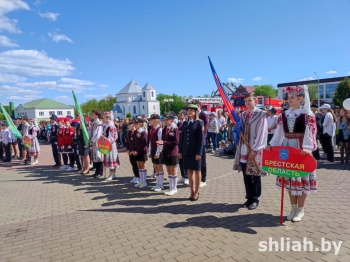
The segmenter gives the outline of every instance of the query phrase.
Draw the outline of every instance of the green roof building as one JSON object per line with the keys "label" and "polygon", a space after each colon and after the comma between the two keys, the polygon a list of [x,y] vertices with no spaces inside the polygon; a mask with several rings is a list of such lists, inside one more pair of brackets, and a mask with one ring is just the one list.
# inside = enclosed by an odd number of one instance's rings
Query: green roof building
{"label": "green roof building", "polygon": [[20,104],[14,111],[14,117],[16,118],[26,116],[29,118],[35,118],[39,121],[44,121],[49,120],[50,116],[54,114],[60,117],[64,117],[68,115],[74,116],[74,107],[52,100],[52,99],[45,98],[43,99],[34,100],[24,104]]}

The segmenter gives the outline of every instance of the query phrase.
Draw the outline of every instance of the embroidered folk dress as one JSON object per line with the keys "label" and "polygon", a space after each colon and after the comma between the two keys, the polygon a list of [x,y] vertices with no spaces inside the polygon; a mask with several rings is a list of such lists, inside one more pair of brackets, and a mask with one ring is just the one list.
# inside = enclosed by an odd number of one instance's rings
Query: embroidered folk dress
{"label": "embroidered folk dress", "polygon": [[102,122],[98,119],[95,121],[94,121],[91,134],[91,139],[92,151],[91,149],[92,155],[92,161],[95,162],[103,162],[103,155],[102,153],[98,151],[97,142],[100,137],[101,137],[103,130],[103,126]]}
{"label": "embroidered folk dress", "polygon": [[27,134],[31,141],[30,147],[28,147],[28,155],[29,157],[36,156],[42,153],[41,152],[41,151],[39,143],[37,137],[37,131],[38,131],[37,127],[33,125],[34,126],[30,126],[28,130],[28,134]]}
{"label": "embroidered folk dress", "polygon": [[[317,149],[316,138],[317,129],[315,116],[313,115],[303,113],[302,107],[293,111],[289,109],[284,112],[282,112],[278,118],[277,125],[274,136],[270,142],[270,146],[286,146],[313,151]],[[303,193],[308,194],[317,192],[317,184],[316,173],[315,171],[304,177],[285,179],[285,188],[295,196],[299,196]],[[276,177],[276,183],[280,188],[282,184],[282,177]]]}
{"label": "embroidered folk dress", "polygon": [[247,163],[246,174],[247,175],[264,176],[269,175],[261,169],[262,161],[262,150],[266,147],[268,134],[267,119],[266,113],[258,108],[254,108],[254,110],[250,113],[246,111],[241,114],[240,118],[243,129],[243,133],[246,141],[249,144],[251,151],[255,153],[255,161],[259,170],[257,171],[253,163],[248,156],[249,154],[247,147],[244,143],[242,138],[240,138],[235,157],[233,170],[241,171],[241,167],[240,162]]}
{"label": "embroidered folk dress", "polygon": [[118,159],[118,154],[116,142],[118,138],[118,135],[117,130],[114,124],[110,121],[109,123],[105,123],[104,126],[103,131],[103,135],[104,139],[106,139],[111,143],[112,147],[112,148],[111,152],[104,156],[104,158],[103,165],[111,169],[114,169],[119,166],[117,159]]}

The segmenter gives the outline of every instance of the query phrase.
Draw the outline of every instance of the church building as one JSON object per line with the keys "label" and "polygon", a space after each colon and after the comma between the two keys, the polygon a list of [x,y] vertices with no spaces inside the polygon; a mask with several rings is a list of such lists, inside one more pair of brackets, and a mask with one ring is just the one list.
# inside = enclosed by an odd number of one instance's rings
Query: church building
{"label": "church building", "polygon": [[122,119],[125,118],[127,113],[130,113],[134,117],[142,115],[146,115],[148,118],[152,113],[160,114],[160,102],[156,98],[156,90],[148,82],[142,89],[133,79],[129,83],[116,94],[116,102],[112,110],[114,113],[114,117],[116,118],[118,117]]}

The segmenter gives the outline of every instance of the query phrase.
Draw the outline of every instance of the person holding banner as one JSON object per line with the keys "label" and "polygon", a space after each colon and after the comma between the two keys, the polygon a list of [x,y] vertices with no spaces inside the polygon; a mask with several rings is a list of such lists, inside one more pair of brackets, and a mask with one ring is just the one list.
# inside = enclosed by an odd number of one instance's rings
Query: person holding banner
{"label": "person holding banner", "polygon": [[111,143],[112,149],[109,153],[104,156],[103,165],[104,167],[109,168],[110,172],[108,177],[105,181],[111,181],[116,179],[116,168],[119,166],[117,162],[118,154],[117,147],[117,143],[118,135],[117,130],[113,122],[113,116],[110,112],[106,112],[105,111],[103,120],[104,124],[102,137],[107,140]]}
{"label": "person holding banner", "polygon": [[[28,164],[34,165],[38,164],[38,157],[41,152],[40,146],[37,137],[37,132],[40,130],[37,123],[36,119],[32,118],[28,119],[28,121],[29,125],[28,136],[30,139],[31,140],[30,145],[28,148],[28,150],[27,159],[25,163]],[[32,155],[34,158],[34,162],[31,164],[31,159]]]}
{"label": "person holding banner", "polygon": [[243,129],[243,135],[239,142],[236,152],[234,163],[234,170],[243,171],[243,176],[247,200],[241,207],[253,210],[257,208],[259,204],[259,198],[261,195],[261,176],[265,176],[268,174],[261,169],[262,150],[266,147],[268,134],[267,117],[266,112],[256,107],[257,97],[253,91],[245,96],[245,106],[247,107],[247,111],[243,112],[240,116]]}
{"label": "person holding banner", "polygon": [[[312,154],[312,151],[317,150],[316,137],[317,131],[315,115],[311,111],[308,88],[305,84],[304,86],[290,86],[286,88],[287,94],[287,98],[290,108],[279,115],[275,132],[270,144],[266,149],[267,150],[274,146],[286,146],[301,149],[301,155]],[[304,215],[304,209],[306,198],[308,194],[317,192],[317,184],[316,173],[315,171],[303,177],[291,178],[286,178],[278,176],[276,183],[280,188],[282,184],[282,179],[285,179],[285,187],[288,191],[292,208],[290,213],[286,218],[295,222],[301,221]],[[301,105],[304,100],[304,106]]]}

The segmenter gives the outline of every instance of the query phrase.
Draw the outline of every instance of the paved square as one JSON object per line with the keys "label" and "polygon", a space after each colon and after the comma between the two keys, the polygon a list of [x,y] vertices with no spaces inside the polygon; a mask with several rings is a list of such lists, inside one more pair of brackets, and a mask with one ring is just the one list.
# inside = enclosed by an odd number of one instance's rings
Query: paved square
{"label": "paved square", "polygon": [[[178,194],[170,197],[149,190],[155,183],[154,179],[148,179],[149,187],[145,189],[135,189],[129,182],[131,178],[131,168],[125,151],[120,153],[121,167],[117,171],[118,180],[107,183],[94,179],[90,179],[74,173],[67,173],[50,167],[53,163],[49,145],[43,145],[38,166],[25,166],[16,160],[10,164],[0,163],[0,261],[192,261],[329,261],[350,261],[350,167],[338,164],[328,165],[320,165],[317,171],[319,187],[318,194],[308,196],[304,220],[299,223],[286,222],[282,227],[279,223],[280,190],[275,186],[275,177],[262,178],[262,195],[259,208],[253,211],[238,208],[245,201],[242,174],[232,170],[233,160],[208,154],[208,185],[200,190],[200,199],[196,202],[188,202],[189,189],[183,186],[179,187]],[[259,241],[268,241],[270,236],[276,240],[289,237],[291,241],[302,241],[305,236],[320,249],[321,237],[334,241],[343,241],[339,254],[335,257],[333,248],[328,252],[299,252],[285,251],[259,252]],[[285,216],[289,213],[290,207],[287,195],[285,201]],[[148,172],[153,171],[148,161]]]}

